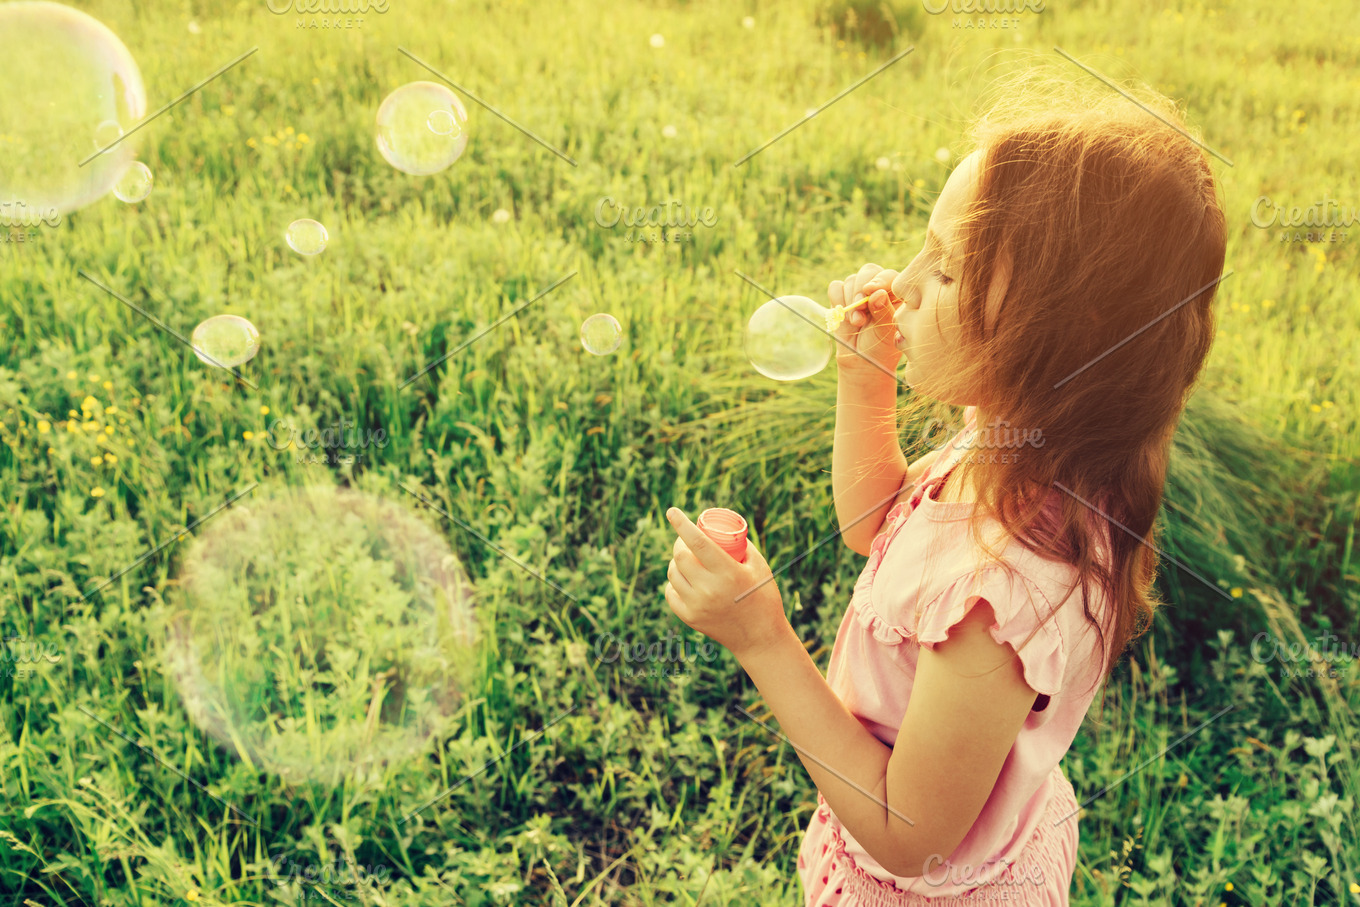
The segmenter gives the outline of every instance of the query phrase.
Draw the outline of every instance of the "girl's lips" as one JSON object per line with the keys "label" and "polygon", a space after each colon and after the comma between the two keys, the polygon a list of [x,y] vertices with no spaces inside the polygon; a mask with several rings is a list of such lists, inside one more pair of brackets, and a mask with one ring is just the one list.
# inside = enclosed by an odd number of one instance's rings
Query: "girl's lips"
{"label": "girl's lips", "polygon": [[894,346],[900,351],[905,351],[905,337],[898,328],[894,340]]}

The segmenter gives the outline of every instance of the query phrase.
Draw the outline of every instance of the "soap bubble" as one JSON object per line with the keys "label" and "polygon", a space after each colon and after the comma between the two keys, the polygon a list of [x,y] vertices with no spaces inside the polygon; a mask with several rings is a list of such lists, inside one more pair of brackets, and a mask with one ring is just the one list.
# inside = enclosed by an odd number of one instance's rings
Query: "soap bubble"
{"label": "soap bubble", "polygon": [[316,255],[321,253],[325,248],[328,242],[328,232],[322,224],[314,220],[305,218],[293,221],[289,226],[286,232],[285,237],[288,244],[294,251],[304,255]]}
{"label": "soap bubble", "polygon": [[936,161],[943,164],[948,163],[952,155],[947,147],[938,147],[934,155]]}
{"label": "soap bubble", "polygon": [[431,131],[440,136],[455,136],[461,132],[461,128],[453,111],[445,109],[438,109],[431,112],[427,118],[427,124]]}
{"label": "soap bubble", "polygon": [[743,28],[752,29],[755,27],[755,19],[751,16],[748,15],[743,18],[742,22]]}
{"label": "soap bubble", "polygon": [[139,161],[132,161],[114,185],[113,192],[118,199],[126,203],[138,203],[145,199],[151,192],[153,181],[153,177],[149,168],[143,163]]}
{"label": "soap bubble", "polygon": [[502,224],[507,222],[512,218],[510,213],[507,209],[499,208],[492,213],[491,217],[492,223]]}
{"label": "soap bubble", "polygon": [[834,341],[824,329],[828,310],[813,300],[802,296],[785,296],[765,302],[750,318],[744,333],[744,351],[751,364],[759,373],[775,380],[788,381],[800,380],[820,372],[832,358]]}
{"label": "soap bubble", "polygon": [[[466,125],[468,117],[462,102],[445,86],[426,80],[405,85],[391,92],[382,103],[376,117],[376,139],[379,150],[388,163],[400,171],[415,175],[428,175],[444,170],[457,160],[468,144]],[[452,119],[454,129],[447,133],[441,133],[434,128],[434,123],[448,124],[445,114]]]}
{"label": "soap bubble", "polygon": [[668,124],[663,127],[662,132],[663,137],[668,138],[674,138],[678,135],[678,131],[674,125]]}
{"label": "soap bubble", "polygon": [[614,352],[621,345],[622,333],[621,325],[615,317],[606,313],[597,313],[587,318],[583,323],[581,329],[581,339],[583,347],[592,354],[603,356]]}
{"label": "soap bubble", "polygon": [[414,507],[343,487],[257,488],[246,509],[235,507],[216,515],[191,545],[169,602],[165,663],[191,718],[205,731],[252,764],[288,780],[338,784],[350,775],[371,781],[384,766],[414,756],[447,728],[476,666],[472,586],[445,539]]}
{"label": "soap bubble", "polygon": [[665,43],[664,35],[658,34],[653,34],[649,40],[651,47],[658,49],[664,47]]}
{"label": "soap bubble", "polygon": [[94,138],[95,149],[108,153],[114,143],[123,136],[124,132],[120,124],[112,120],[106,120],[96,127]]}
{"label": "soap bubble", "polygon": [[128,139],[80,167],[80,163],[98,150],[90,145],[109,130],[101,124],[113,122],[120,134],[145,116],[147,104],[141,74],[127,47],[106,26],[84,12],[57,3],[25,0],[0,4],[0,35],[4,35],[5,55],[4,87],[0,91],[0,142],[5,162],[0,168],[0,203],[15,203],[44,212],[54,209],[58,214],[75,211],[108,194],[135,156],[134,140]]}
{"label": "soap bubble", "polygon": [[238,315],[224,314],[211,317],[200,323],[193,331],[191,339],[195,354],[206,364],[218,367],[234,368],[247,362],[257,354],[260,348],[260,334],[252,323]]}

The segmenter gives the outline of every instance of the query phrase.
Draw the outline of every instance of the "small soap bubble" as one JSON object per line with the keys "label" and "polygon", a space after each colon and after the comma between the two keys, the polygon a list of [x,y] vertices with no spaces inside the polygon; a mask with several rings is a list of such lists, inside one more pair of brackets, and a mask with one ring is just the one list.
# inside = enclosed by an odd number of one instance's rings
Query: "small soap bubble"
{"label": "small soap bubble", "polygon": [[325,249],[328,242],[328,232],[322,224],[314,220],[304,218],[296,220],[290,224],[286,232],[285,237],[288,244],[294,251],[304,255],[318,255]]}
{"label": "small soap bubble", "polygon": [[143,162],[133,160],[113,187],[114,195],[120,200],[126,203],[138,203],[145,199],[151,191],[153,183],[153,177],[149,168]]}
{"label": "small soap bubble", "polygon": [[804,379],[821,371],[831,360],[834,342],[825,330],[828,310],[810,298],[799,296],[787,296],[770,300],[757,309],[745,327],[744,350],[748,360],[759,373],[775,380],[792,381]]}
{"label": "small soap bubble", "polygon": [[881,170],[888,170],[891,166],[891,160],[885,156],[880,156],[875,163],[876,167]]}
{"label": "small soap bubble", "polygon": [[747,16],[742,19],[742,26],[747,29],[753,29],[755,26],[755,19],[751,16]]}
{"label": "small soap bubble", "polygon": [[939,147],[936,151],[934,156],[938,163],[948,163],[951,157],[949,149],[945,147]]}
{"label": "small soap bubble", "polygon": [[381,154],[390,165],[403,172],[415,175],[429,175],[446,169],[460,157],[468,143],[467,112],[462,103],[449,89],[438,83],[421,81],[404,85],[390,93],[381,104],[376,117],[376,141]]}
{"label": "small soap bubble", "polygon": [[431,131],[440,136],[455,136],[461,131],[453,111],[445,109],[438,109],[431,112],[427,118],[427,124]]}
{"label": "small soap bubble", "polygon": [[192,34],[197,35],[201,33],[201,28],[197,22],[193,20],[190,20],[187,25],[188,31]]}
{"label": "small soap bubble", "polygon": [[124,133],[119,123],[113,120],[106,120],[96,127],[94,138],[95,149],[105,153],[109,153],[110,147],[122,137]]}
{"label": "small soap bubble", "polygon": [[674,125],[667,124],[667,125],[663,127],[662,132],[663,137],[668,138],[674,138],[678,135],[678,131]]}
{"label": "small soap bubble", "polygon": [[581,329],[581,339],[584,349],[592,354],[601,356],[610,354],[619,348],[622,338],[622,328],[617,319],[609,313],[597,313],[587,318],[583,323]]}
{"label": "small soap bubble", "polygon": [[498,208],[491,216],[492,223],[501,224],[506,223],[511,219],[511,215],[509,211],[503,208]]}
{"label": "small soap bubble", "polygon": [[664,37],[660,34],[653,34],[649,40],[651,47],[661,49],[665,43]]}
{"label": "small soap bubble", "polygon": [[200,323],[193,331],[191,341],[195,354],[206,364],[217,367],[234,368],[247,362],[257,354],[260,348],[260,334],[252,323],[238,315],[224,314],[211,317]]}

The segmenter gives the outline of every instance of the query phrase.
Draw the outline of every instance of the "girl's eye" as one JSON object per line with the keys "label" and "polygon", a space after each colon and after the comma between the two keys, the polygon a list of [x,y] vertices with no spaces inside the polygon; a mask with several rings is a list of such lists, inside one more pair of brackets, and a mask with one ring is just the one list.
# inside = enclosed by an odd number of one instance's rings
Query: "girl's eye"
{"label": "girl's eye", "polygon": [[937,269],[932,273],[941,284],[947,286],[953,282],[953,278],[946,275],[941,270]]}

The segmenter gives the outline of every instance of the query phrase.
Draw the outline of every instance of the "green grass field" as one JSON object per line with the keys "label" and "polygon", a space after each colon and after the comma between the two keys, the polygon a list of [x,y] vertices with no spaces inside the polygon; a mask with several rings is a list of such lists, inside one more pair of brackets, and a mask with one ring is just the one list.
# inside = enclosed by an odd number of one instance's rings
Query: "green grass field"
{"label": "green grass field", "polygon": [[[1360,704],[1360,559],[1354,544],[1360,509],[1360,223],[1312,240],[1253,219],[1263,197],[1287,210],[1328,200],[1360,213],[1360,42],[1342,5],[1246,2],[1218,7],[1053,0],[1005,17],[1019,27],[978,28],[904,0],[622,3],[390,0],[353,28],[304,28],[259,0],[76,3],[113,29],[135,55],[155,110],[254,46],[259,51],[138,132],[155,190],[135,206],[107,198],[0,248],[0,628],[9,639],[0,680],[0,905],[280,904],[802,904],[795,855],[817,794],[791,748],[734,709],[764,712],[757,692],[727,651],[689,660],[677,676],[599,654],[602,646],[704,641],[674,618],[661,595],[673,537],[663,510],[739,509],[776,572],[792,619],[822,668],[864,559],[835,541],[830,469],[836,370],[784,385],[755,374],[740,349],[743,323],[766,298],[735,272],[776,293],[813,296],[867,261],[898,268],[913,257],[970,115],[998,77],[1035,65],[1093,82],[1055,46],[1117,82],[1140,81],[1178,100],[1215,157],[1230,229],[1216,346],[1177,436],[1161,534],[1164,611],[1124,664],[1063,763],[1084,807],[1073,904],[1360,904],[1356,706]],[[475,584],[481,637],[450,727],[417,756],[338,785],[286,781],[244,760],[189,719],[163,648],[195,523],[253,483],[347,485],[401,505],[443,536]],[[563,153],[559,156],[468,97],[470,146],[453,168],[426,178],[394,171],[374,147],[374,113],[390,90],[431,76],[400,46]],[[81,271],[186,336],[209,315],[239,313],[259,327],[263,349],[233,380],[82,275]],[[675,242],[646,242],[596,218],[614,206],[714,211]],[[312,462],[266,442],[279,423],[320,431],[343,422],[385,437],[358,450],[317,441]],[[579,325],[595,311],[616,315],[625,337],[610,356],[583,351]],[[314,259],[290,251],[283,230],[302,216],[327,225],[331,244]],[[733,164],[909,46],[913,52],[744,163]],[[506,318],[418,381],[409,376]],[[921,454],[920,426],[902,426],[904,450]],[[364,624],[345,655],[369,654]]]}

